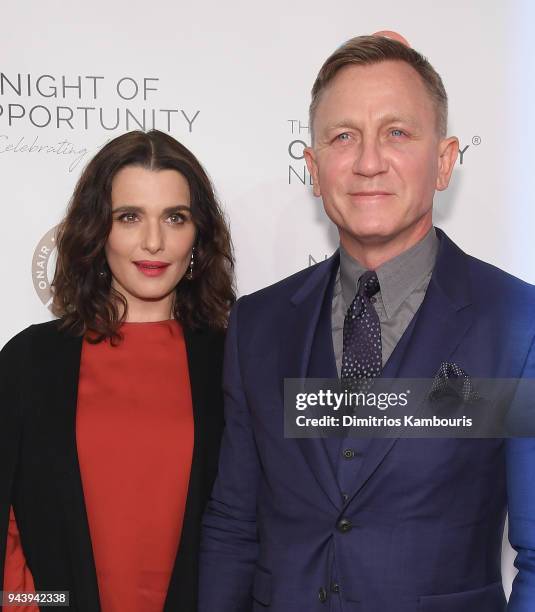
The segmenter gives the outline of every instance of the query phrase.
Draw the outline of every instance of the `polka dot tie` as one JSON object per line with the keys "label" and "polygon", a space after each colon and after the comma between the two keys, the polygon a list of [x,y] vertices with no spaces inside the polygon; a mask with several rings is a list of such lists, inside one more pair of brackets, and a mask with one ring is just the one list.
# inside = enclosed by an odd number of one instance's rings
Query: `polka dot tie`
{"label": "polka dot tie", "polygon": [[372,297],[379,291],[380,287],[376,273],[372,271],[366,271],[360,278],[357,292],[348,310],[344,320],[343,337],[343,349],[341,371],[341,379],[345,387],[351,389],[361,389],[369,387],[370,380],[380,375],[382,367],[382,351],[380,321],[371,301]]}

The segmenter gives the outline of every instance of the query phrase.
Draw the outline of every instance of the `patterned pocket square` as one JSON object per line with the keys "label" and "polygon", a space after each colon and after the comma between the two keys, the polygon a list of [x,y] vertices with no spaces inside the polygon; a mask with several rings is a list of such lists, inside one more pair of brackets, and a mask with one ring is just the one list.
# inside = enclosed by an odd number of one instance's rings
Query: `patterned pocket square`
{"label": "patterned pocket square", "polygon": [[432,387],[428,399],[435,400],[441,397],[450,396],[454,396],[460,398],[465,403],[473,403],[482,398],[474,389],[473,382],[471,378],[461,367],[454,363],[448,362],[443,362],[434,378]]}

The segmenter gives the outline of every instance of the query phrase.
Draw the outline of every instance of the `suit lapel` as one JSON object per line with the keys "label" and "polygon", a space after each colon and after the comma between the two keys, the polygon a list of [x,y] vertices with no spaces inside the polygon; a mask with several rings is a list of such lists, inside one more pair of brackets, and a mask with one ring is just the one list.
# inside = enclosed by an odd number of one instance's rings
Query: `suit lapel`
{"label": "suit lapel", "polygon": [[[330,332],[330,298],[328,308],[323,308],[327,294],[332,295],[333,282],[339,263],[338,253],[316,267],[299,290],[291,298],[290,309],[280,336],[280,373],[281,387],[284,383],[284,378],[305,378],[309,376],[322,377],[337,376],[331,340],[331,350],[326,350],[320,355],[314,355],[313,370],[309,370],[312,349],[316,332],[320,323],[320,315],[327,316],[328,320],[327,324]],[[335,506],[340,507],[340,492],[335,474],[323,440],[317,437],[316,439],[298,439],[297,441],[307,462],[319,485]]]}
{"label": "suit lapel", "polygon": [[[473,312],[471,306],[471,286],[467,268],[467,256],[451,242],[443,232],[437,229],[440,245],[435,268],[423,302],[384,368],[382,378],[433,378],[442,362],[447,361],[457,348],[473,322]],[[356,475],[351,496],[356,495],[379,466],[399,438],[380,438],[372,440],[362,466]]]}
{"label": "suit lapel", "polygon": [[326,292],[332,287],[333,274],[337,271],[339,264],[339,256],[337,251],[332,257],[316,266],[299,289],[294,293],[290,299],[288,314],[282,326],[279,346],[281,385],[284,378],[305,378],[308,372],[311,350]]}

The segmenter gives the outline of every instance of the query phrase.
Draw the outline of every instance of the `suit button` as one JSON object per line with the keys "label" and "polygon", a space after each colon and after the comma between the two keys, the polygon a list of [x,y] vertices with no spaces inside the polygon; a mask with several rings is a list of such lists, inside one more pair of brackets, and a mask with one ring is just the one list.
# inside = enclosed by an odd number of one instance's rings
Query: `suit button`
{"label": "suit button", "polygon": [[330,588],[332,593],[339,593],[340,591],[340,587],[338,583],[334,582],[335,583],[332,583]]}
{"label": "suit button", "polygon": [[354,458],[355,456],[355,452],[353,449],[347,448],[343,450],[343,456],[344,458],[349,460]]}
{"label": "suit button", "polygon": [[348,533],[352,528],[352,524],[347,518],[343,518],[338,522],[337,527],[338,531],[342,533]]}
{"label": "suit button", "polygon": [[327,592],[325,588],[323,587],[322,586],[319,590],[318,594],[319,600],[321,603],[325,603],[327,600]]}
{"label": "suit button", "polygon": [[348,501],[349,497],[349,495],[347,493],[343,492],[342,495],[342,499],[345,504]]}

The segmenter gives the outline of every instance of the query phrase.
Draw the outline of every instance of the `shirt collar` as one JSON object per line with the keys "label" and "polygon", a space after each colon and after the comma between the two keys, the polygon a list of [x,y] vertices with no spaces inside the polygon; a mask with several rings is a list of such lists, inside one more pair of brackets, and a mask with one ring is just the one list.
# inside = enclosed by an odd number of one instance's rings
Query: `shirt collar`
{"label": "shirt collar", "polygon": [[[391,318],[401,305],[408,297],[432,272],[435,262],[438,249],[438,240],[433,226],[423,239],[396,257],[384,263],[376,271],[380,286],[381,296],[387,318]],[[367,270],[340,245],[340,278],[343,296],[348,308],[354,298],[358,287],[358,279]]]}

